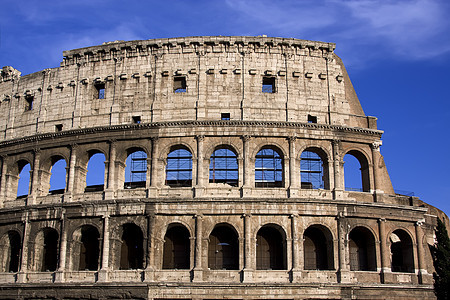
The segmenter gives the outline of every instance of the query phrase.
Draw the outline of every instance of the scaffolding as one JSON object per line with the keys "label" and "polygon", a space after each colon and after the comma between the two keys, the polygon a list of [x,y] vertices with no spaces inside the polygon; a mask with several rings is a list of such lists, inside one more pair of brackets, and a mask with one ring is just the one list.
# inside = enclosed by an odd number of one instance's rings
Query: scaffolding
{"label": "scaffolding", "polygon": [[300,165],[301,173],[301,189],[324,189],[323,172],[323,164],[322,160],[319,155],[313,152],[309,151],[304,151],[301,156],[301,161]]}
{"label": "scaffolding", "polygon": [[255,183],[256,187],[282,187],[283,183],[283,169],[282,162],[283,160],[280,156],[275,150],[271,149],[263,149],[259,151],[255,158]]}
{"label": "scaffolding", "polygon": [[125,188],[130,188],[145,187],[147,167],[147,157],[145,152],[141,151],[135,151],[130,156],[130,166],[129,181],[125,183]]}
{"label": "scaffolding", "polygon": [[185,187],[192,186],[192,154],[188,150],[184,149],[178,149],[169,153],[167,158],[166,173],[166,185],[173,187]]}
{"label": "scaffolding", "polygon": [[232,151],[225,148],[215,150],[210,159],[210,170],[209,183],[224,183],[228,184],[232,186],[238,186],[238,164],[236,154]]}

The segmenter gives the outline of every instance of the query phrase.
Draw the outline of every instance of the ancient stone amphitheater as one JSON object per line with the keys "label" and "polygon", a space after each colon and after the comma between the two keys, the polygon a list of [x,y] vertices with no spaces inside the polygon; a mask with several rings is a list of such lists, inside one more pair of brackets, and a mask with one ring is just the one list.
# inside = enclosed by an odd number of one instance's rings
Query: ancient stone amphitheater
{"label": "ancient stone amphitheater", "polygon": [[[380,151],[382,131],[377,129],[376,118],[365,115],[342,62],[334,53],[335,44],[294,39],[259,37],[190,37],[111,43],[63,52],[62,66],[23,76],[12,67],[3,67],[0,79],[0,156],[1,160],[0,201],[0,299],[366,299],[392,299],[433,298],[432,274],[433,267],[428,245],[433,243],[433,228],[442,213],[415,197],[395,194]],[[346,179],[352,171],[362,184],[356,189],[346,189]],[[344,173],[344,157],[355,160],[359,166]],[[100,174],[91,180],[87,180],[92,173]]]}

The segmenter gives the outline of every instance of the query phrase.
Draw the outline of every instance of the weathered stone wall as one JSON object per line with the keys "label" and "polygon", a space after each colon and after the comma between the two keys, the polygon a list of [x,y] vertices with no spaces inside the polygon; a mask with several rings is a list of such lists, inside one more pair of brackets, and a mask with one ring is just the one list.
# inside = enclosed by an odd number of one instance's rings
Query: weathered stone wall
{"label": "weathered stone wall", "polygon": [[[1,104],[0,130],[4,132],[3,140],[41,133],[55,132],[56,125],[62,125],[63,130],[132,123],[132,116],[140,116],[143,122],[191,120],[220,120],[222,113],[229,113],[232,120],[251,120],[307,122],[308,114],[317,118],[317,123],[369,128],[376,128],[375,118],[366,117],[355,95],[348,95],[353,89],[344,67],[334,52],[334,44],[291,39],[238,37],[208,37],[202,38],[184,38],[114,43],[64,52],[64,58],[60,68],[50,69],[24,76],[12,75],[9,69],[4,70],[0,86]],[[263,77],[275,78],[275,93],[262,93]],[[187,90],[182,93],[174,93],[174,76],[186,78]],[[105,85],[105,99],[98,99],[96,86],[100,83]],[[33,98],[33,109],[27,109],[27,99]]]}
{"label": "weathered stone wall", "polygon": [[[376,118],[365,116],[341,60],[333,53],[334,44],[289,39],[240,37],[200,37],[112,43],[65,52],[61,67],[20,77],[20,72],[9,67],[3,68],[0,86],[1,103],[0,178],[0,298],[36,299],[40,297],[111,299],[133,298],[138,299],[208,299],[215,298],[272,299],[351,298],[386,299],[433,298],[432,277],[433,267],[428,245],[434,243],[433,232],[438,212],[416,198],[395,194],[380,150],[382,132],[376,129]],[[281,158],[281,180],[277,186],[260,187],[256,178],[257,156],[261,149],[275,150]],[[167,181],[168,154],[175,149],[186,149],[192,157],[191,180],[187,186],[170,186]],[[236,266],[216,270],[212,262],[214,231],[225,227],[234,237]],[[237,163],[236,185],[211,182],[211,155],[220,148],[231,150]],[[189,238],[184,253],[188,261],[186,268],[163,267],[172,228],[184,228]],[[280,237],[282,265],[270,268],[260,266],[260,232],[267,228]],[[323,169],[323,188],[311,188],[301,184],[301,155],[305,150],[319,154]],[[138,149],[146,154],[145,181],[138,186],[126,185],[125,170],[127,156]],[[344,167],[346,153],[355,156],[361,164],[362,191],[346,191]],[[96,152],[105,156],[104,184],[90,190],[85,187],[89,160]],[[127,266],[127,225],[141,236],[139,260],[134,267]],[[59,158],[66,163],[65,188],[57,193],[50,191],[52,168]],[[310,241],[324,242],[318,249],[325,251],[324,266],[309,267]],[[30,163],[29,194],[17,198],[17,188],[21,169]],[[94,267],[83,261],[88,234],[94,235],[96,252]],[[406,266],[395,266],[393,255],[400,239]],[[275,80],[275,93],[262,93],[263,77]],[[186,78],[186,92],[174,93],[174,78]],[[43,264],[50,259],[47,244],[55,243],[56,266]],[[367,251],[367,266],[354,267],[359,258],[355,249]],[[105,84],[105,99],[98,99],[97,84]],[[221,120],[223,113],[230,113],[230,120]]]}

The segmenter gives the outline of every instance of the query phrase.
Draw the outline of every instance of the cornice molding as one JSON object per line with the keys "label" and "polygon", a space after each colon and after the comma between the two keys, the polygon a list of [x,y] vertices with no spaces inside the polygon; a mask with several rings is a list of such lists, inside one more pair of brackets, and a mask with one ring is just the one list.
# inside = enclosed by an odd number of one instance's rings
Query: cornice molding
{"label": "cornice molding", "polygon": [[223,121],[219,120],[215,121],[209,120],[203,121],[178,121],[160,122],[133,124],[115,125],[94,127],[70,130],[58,132],[38,134],[31,136],[13,139],[0,142],[0,147],[4,147],[19,144],[59,138],[70,137],[80,135],[86,135],[107,132],[112,132],[128,130],[140,130],[166,128],[187,127],[202,127],[206,126],[213,127],[261,127],[288,128],[297,128],[315,130],[325,130],[337,133],[342,132],[353,133],[373,136],[380,139],[384,131],[364,128],[312,123],[289,122],[269,121]]}

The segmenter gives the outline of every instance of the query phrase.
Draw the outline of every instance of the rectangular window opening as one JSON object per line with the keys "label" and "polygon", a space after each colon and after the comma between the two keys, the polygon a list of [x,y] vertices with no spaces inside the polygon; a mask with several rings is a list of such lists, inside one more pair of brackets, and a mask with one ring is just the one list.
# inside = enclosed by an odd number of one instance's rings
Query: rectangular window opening
{"label": "rectangular window opening", "polygon": [[25,98],[26,102],[25,107],[25,111],[29,111],[33,109],[34,96],[30,96]]}
{"label": "rectangular window opening", "polygon": [[63,127],[63,124],[57,124],[56,126],[55,124],[55,128],[56,132],[62,131]]}
{"label": "rectangular window opening", "polygon": [[141,122],[141,116],[133,116],[132,119],[134,124],[140,124]]}
{"label": "rectangular window opening", "polygon": [[221,120],[230,120],[230,113],[221,113]]}
{"label": "rectangular window opening", "polygon": [[187,90],[186,79],[183,75],[183,77],[174,77],[174,93],[185,93]]}
{"label": "rectangular window opening", "polygon": [[95,86],[97,93],[97,99],[104,99],[105,97],[105,84],[103,83],[99,83],[95,85]]}
{"label": "rectangular window opening", "polygon": [[308,123],[317,123],[317,116],[308,115]]}
{"label": "rectangular window opening", "polygon": [[274,93],[276,92],[275,85],[275,78],[273,77],[263,77],[262,88],[262,92],[265,93]]}

